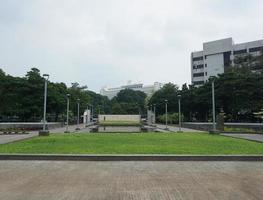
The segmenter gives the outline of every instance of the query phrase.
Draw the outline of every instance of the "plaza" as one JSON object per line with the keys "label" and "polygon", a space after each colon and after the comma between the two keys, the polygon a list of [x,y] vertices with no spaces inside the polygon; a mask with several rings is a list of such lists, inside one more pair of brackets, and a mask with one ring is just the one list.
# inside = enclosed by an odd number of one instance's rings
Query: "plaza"
{"label": "plaza", "polygon": [[128,200],[147,199],[159,200],[172,199],[222,199],[257,200],[261,199],[263,194],[262,186],[263,178],[263,162],[102,162],[60,161],[0,161],[0,199],[13,200],[27,199],[28,200],[39,199],[60,200],[64,199],[95,200],[110,200],[123,199]]}

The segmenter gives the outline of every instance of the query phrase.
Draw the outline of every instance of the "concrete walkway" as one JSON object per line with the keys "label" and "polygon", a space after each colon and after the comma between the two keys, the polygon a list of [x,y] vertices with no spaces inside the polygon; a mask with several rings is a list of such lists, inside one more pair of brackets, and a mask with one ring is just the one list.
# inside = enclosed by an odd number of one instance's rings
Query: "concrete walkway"
{"label": "concrete walkway", "polygon": [[[204,131],[197,130],[185,128],[181,128],[181,131],[186,132],[201,132],[199,133],[204,132]],[[179,127],[175,126],[168,125],[169,132],[170,131],[175,132],[179,131]],[[157,128],[164,129],[166,128],[166,125],[160,124],[156,124]]]}
{"label": "concrete walkway", "polygon": [[30,132],[29,134],[11,135],[0,135],[0,144],[4,144],[12,142],[26,139],[31,138],[37,136],[38,136],[38,132]]}
{"label": "concrete walkway", "polygon": [[263,143],[263,134],[230,134],[226,133],[224,134],[220,134],[222,135],[230,137],[238,138],[243,139],[254,141],[261,142]]}
{"label": "concrete walkway", "polygon": [[0,199],[9,200],[19,200],[23,199],[30,200],[42,200],[46,199],[53,200],[71,199],[86,200],[114,200],[118,199],[131,200],[168,200],[183,199],[187,200],[194,199],[221,199],[256,200],[262,199],[263,193],[262,187],[263,177],[263,162],[98,162],[44,161],[0,161]]}
{"label": "concrete walkway", "polygon": [[[29,134],[16,134],[4,135],[0,135],[0,144],[4,144],[17,141],[26,139],[38,136],[38,131],[29,131]],[[86,132],[90,129],[88,128],[86,128],[84,124],[80,124],[79,127],[82,129],[79,131],[74,130],[78,127],[77,125],[73,125],[69,126],[69,131],[72,132]],[[59,128],[51,129],[50,132],[53,133],[64,133],[64,132],[66,129],[66,127],[61,127],[63,128]]]}

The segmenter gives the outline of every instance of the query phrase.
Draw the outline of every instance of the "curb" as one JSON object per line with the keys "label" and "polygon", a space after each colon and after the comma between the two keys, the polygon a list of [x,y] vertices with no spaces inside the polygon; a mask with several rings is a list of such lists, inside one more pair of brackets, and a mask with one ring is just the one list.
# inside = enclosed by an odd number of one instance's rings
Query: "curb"
{"label": "curb", "polygon": [[263,161],[263,155],[244,155],[246,156],[238,155],[211,155],[207,156],[199,155],[103,155],[105,154],[99,155],[74,155],[70,154],[66,155],[58,154],[6,154],[0,154],[0,160],[29,160],[60,161]]}

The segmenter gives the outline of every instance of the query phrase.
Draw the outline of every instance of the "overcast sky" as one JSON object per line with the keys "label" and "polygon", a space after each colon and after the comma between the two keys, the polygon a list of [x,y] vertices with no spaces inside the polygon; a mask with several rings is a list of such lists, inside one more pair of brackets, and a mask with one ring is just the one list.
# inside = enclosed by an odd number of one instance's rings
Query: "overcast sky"
{"label": "overcast sky", "polygon": [[102,86],[118,86],[122,84],[126,84],[128,80],[149,84],[156,81],[163,82],[172,82],[181,86],[184,82],[190,83],[191,78],[190,71],[190,52],[196,50],[202,50],[202,42],[231,37],[238,43],[263,39],[263,0],[258,0],[0,0],[0,66],[6,73],[16,76],[24,76],[31,67],[38,67],[42,73],[49,73],[52,81],[65,83],[78,82],[82,85],[86,85],[92,90],[98,92]]}

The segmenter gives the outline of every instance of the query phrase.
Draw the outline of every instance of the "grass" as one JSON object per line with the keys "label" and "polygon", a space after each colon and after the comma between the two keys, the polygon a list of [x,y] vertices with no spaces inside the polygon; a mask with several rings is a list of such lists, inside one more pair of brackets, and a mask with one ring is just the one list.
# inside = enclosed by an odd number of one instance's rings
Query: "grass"
{"label": "grass", "polygon": [[216,135],[212,135],[201,133],[185,133],[181,134],[171,133],[160,133],[118,134],[103,133],[85,134],[53,134],[48,137],[37,137],[22,141],[0,145],[0,153],[11,153],[54,154],[56,153],[61,154],[200,154],[204,155],[219,154],[263,154],[263,144],[249,141]]}
{"label": "grass", "polygon": [[140,126],[141,124],[140,122],[126,121],[103,121],[98,123],[100,124],[98,125],[105,126]]}

